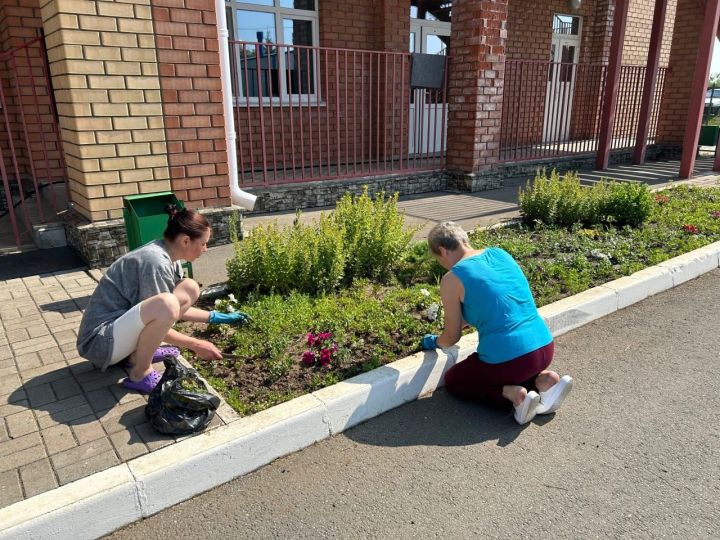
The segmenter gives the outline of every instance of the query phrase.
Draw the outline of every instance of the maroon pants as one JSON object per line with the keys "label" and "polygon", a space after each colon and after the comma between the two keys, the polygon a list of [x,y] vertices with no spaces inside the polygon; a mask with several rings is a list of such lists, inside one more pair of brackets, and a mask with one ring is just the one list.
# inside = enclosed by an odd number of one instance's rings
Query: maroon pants
{"label": "maroon pants", "polygon": [[554,348],[554,341],[547,345],[509,361],[498,364],[492,364],[481,361],[476,353],[474,353],[448,370],[445,376],[445,384],[448,391],[459,396],[476,399],[498,406],[507,407],[509,401],[502,396],[503,385],[519,385],[531,390],[537,390],[535,386],[535,377],[549,366],[553,358]]}

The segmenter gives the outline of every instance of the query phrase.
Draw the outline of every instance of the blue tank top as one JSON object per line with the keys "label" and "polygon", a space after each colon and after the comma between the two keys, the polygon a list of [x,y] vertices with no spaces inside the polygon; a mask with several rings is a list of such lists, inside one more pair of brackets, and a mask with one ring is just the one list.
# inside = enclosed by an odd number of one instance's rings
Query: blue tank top
{"label": "blue tank top", "polygon": [[552,336],[537,309],[526,278],[516,261],[503,249],[491,246],[479,254],[462,260],[453,266],[451,271],[461,282],[464,288],[464,300],[461,306],[464,320],[477,329],[479,340],[477,351],[481,361],[494,364],[502,363],[531,352],[552,342]]}

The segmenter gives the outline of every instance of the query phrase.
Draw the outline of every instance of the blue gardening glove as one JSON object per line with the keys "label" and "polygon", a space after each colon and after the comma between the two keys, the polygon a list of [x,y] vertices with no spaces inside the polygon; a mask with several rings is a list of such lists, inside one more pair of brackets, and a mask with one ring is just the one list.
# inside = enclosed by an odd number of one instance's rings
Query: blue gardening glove
{"label": "blue gardening glove", "polygon": [[438,336],[431,334],[426,334],[422,339],[421,345],[423,350],[432,350],[438,348],[437,342]]}
{"label": "blue gardening glove", "polygon": [[214,311],[210,311],[210,315],[208,323],[217,324],[231,324],[242,325],[250,323],[251,318],[248,314],[240,312],[224,313],[213,310]]}

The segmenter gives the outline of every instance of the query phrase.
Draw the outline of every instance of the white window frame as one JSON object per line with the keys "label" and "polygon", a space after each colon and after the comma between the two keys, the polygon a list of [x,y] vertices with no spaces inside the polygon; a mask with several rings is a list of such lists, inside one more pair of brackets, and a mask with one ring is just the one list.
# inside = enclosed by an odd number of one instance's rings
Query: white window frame
{"label": "white window frame", "polygon": [[[313,62],[313,93],[304,93],[292,94],[288,93],[286,78],[286,56],[288,48],[284,46],[279,49],[285,53],[278,56],[278,72],[284,75],[278,77],[280,96],[276,97],[265,96],[261,98],[243,96],[244,77],[239,73],[238,89],[239,95],[235,96],[233,101],[236,106],[247,105],[255,106],[264,105],[314,105],[320,103],[319,85],[320,57],[319,51],[313,49],[310,54]],[[275,27],[276,45],[284,45],[284,32],[283,21],[287,19],[309,21],[312,25],[312,47],[319,47],[319,0],[315,0],[315,10],[308,10],[280,7],[281,0],[273,0],[273,6],[268,6],[233,0],[226,0],[225,7],[231,9],[232,16],[228,23],[233,25],[232,32],[236,42],[240,40],[236,28],[238,10],[269,13],[274,15]],[[236,53],[235,65],[240,66],[239,47]]]}

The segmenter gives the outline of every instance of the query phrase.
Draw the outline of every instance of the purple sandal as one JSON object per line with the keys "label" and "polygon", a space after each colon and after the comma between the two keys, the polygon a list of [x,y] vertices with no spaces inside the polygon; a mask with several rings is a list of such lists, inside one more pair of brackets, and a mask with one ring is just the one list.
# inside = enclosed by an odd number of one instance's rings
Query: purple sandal
{"label": "purple sandal", "polygon": [[[152,363],[162,362],[165,356],[172,356],[176,358],[180,357],[180,352],[178,348],[173,346],[161,346],[156,349],[153,355],[152,359]],[[131,369],[134,365],[128,359],[124,359],[120,364],[120,366],[127,369]]]}
{"label": "purple sandal", "polygon": [[122,383],[125,388],[149,394],[158,384],[161,378],[161,374],[153,369],[152,371],[145,376],[142,380],[136,382],[131,380],[129,377],[124,379]]}

